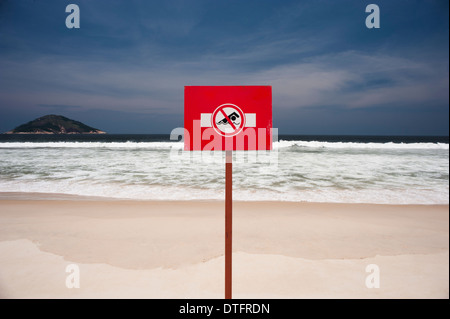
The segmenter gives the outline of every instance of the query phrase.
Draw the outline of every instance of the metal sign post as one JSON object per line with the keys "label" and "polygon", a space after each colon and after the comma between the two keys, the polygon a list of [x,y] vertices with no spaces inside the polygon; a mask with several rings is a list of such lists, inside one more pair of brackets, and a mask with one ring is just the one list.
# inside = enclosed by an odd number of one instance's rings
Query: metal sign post
{"label": "metal sign post", "polygon": [[226,151],[226,158],[225,181],[225,299],[232,299],[232,151]]}

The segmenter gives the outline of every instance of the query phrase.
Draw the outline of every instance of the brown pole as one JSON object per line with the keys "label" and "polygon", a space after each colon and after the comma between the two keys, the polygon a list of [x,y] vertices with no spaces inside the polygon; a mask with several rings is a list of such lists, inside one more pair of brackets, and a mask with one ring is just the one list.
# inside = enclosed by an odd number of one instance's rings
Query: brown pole
{"label": "brown pole", "polygon": [[226,151],[226,169],[225,176],[226,174],[225,189],[225,299],[232,299],[232,151]]}

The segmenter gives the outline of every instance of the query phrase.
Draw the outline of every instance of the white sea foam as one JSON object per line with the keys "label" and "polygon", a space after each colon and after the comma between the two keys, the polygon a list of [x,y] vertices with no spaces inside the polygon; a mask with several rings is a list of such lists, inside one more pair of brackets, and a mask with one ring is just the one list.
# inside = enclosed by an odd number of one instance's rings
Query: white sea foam
{"label": "white sea foam", "polygon": [[[181,186],[142,185],[102,184],[98,184],[86,182],[48,181],[36,181],[24,183],[15,180],[15,182],[0,183],[0,192],[13,192],[62,194],[122,199],[145,200],[224,200],[224,185],[220,188],[204,188]],[[398,204],[448,204],[448,189],[444,192],[436,192],[431,189],[426,190],[418,189],[389,190],[385,189],[371,190],[367,189],[351,190],[324,189],[308,190],[293,192],[282,192],[263,189],[233,189],[233,199],[240,201],[277,201],[310,202],[351,203]]]}
{"label": "white sea foam", "polygon": [[[448,144],[428,143],[401,144],[397,143],[343,143],[288,141],[275,142],[274,149],[280,152],[276,164],[236,162],[233,166],[233,197],[237,200],[264,200],[287,201],[369,203],[410,204],[449,204],[449,161]],[[165,200],[213,199],[224,200],[224,164],[215,162],[204,162],[176,161],[171,158],[171,149],[183,149],[183,142],[58,142],[30,143],[0,143],[0,192],[40,192],[116,198]]]}
{"label": "white sea foam", "polygon": [[[114,149],[118,148],[129,149],[160,149],[183,148],[183,142],[132,142],[127,142],[4,142],[0,143],[0,148],[109,148]],[[282,149],[295,147],[302,148],[318,148],[341,149],[444,149],[449,150],[449,144],[445,143],[395,143],[391,142],[385,143],[368,143],[346,142],[331,142],[309,141],[291,141],[281,140],[273,143],[273,149]]]}
{"label": "white sea foam", "polygon": [[183,142],[4,142],[0,144],[0,148],[97,148],[120,149],[171,149],[172,147],[179,148],[183,147]]}
{"label": "white sea foam", "polygon": [[449,150],[449,144],[443,143],[395,143],[391,142],[385,143],[368,143],[346,142],[330,142],[308,141],[289,141],[282,140],[274,143],[274,147],[279,149],[296,147],[303,148],[318,148],[341,149],[445,149]]}

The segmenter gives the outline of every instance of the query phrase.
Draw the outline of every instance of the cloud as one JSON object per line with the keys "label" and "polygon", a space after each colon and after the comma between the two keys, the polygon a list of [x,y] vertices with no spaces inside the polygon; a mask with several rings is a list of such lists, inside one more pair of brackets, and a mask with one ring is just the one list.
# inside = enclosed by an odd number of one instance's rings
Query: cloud
{"label": "cloud", "polygon": [[52,108],[65,107],[84,109],[92,108],[109,110],[166,114],[180,112],[183,106],[183,89],[185,85],[273,85],[274,106],[280,109],[334,105],[349,108],[361,108],[377,106],[416,105],[424,105],[432,103],[445,103],[448,99],[448,68],[438,67],[432,63],[382,54],[370,55],[355,51],[348,51],[336,54],[326,54],[307,58],[300,62],[260,68],[256,70],[240,69],[233,60],[227,56],[221,61],[209,59],[199,61],[167,63],[140,68],[131,64],[117,64],[106,61],[100,65],[95,62],[72,61],[41,59],[24,63],[9,63],[1,62],[0,66],[9,80],[0,91],[1,99],[21,101]]}
{"label": "cloud", "polygon": [[359,52],[352,51],[336,54],[323,55],[310,58],[307,62],[277,67],[257,73],[252,77],[274,86],[274,100],[278,99],[278,106],[282,108],[325,106],[335,105],[340,107],[359,108],[378,106],[419,105],[430,103],[446,103],[449,97],[448,90],[448,69],[440,67],[430,63],[381,54],[375,55],[369,55]]}
{"label": "cloud", "polygon": [[41,108],[47,109],[60,110],[66,111],[69,110],[79,109],[82,107],[78,105],[70,105],[52,104],[38,104],[37,106]]}

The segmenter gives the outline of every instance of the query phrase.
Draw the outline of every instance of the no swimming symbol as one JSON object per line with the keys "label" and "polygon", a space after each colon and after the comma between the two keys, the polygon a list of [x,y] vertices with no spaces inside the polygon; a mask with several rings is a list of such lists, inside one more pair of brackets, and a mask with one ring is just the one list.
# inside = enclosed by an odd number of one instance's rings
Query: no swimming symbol
{"label": "no swimming symbol", "polygon": [[223,104],[216,108],[216,109],[211,116],[211,120],[212,126],[218,134],[225,136],[234,136],[240,133],[244,127],[246,119],[245,115],[241,109],[236,105],[226,103],[228,104]]}

